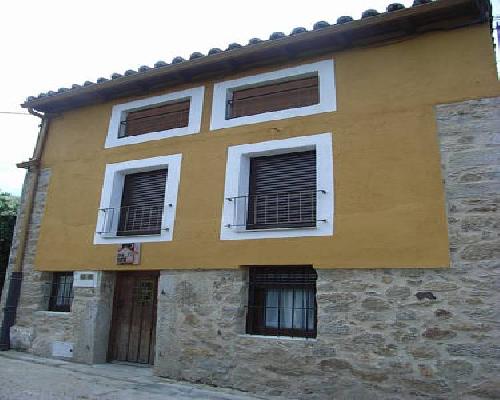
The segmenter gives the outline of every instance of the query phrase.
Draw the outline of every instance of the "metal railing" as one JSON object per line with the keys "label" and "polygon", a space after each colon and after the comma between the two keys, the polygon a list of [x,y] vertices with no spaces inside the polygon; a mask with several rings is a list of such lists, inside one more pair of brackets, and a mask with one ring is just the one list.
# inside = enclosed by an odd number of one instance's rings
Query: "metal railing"
{"label": "metal railing", "polygon": [[[132,235],[147,235],[160,234],[162,229],[163,212],[164,206],[162,202],[157,204],[142,206],[128,206],[116,208],[105,208],[99,209],[100,217],[100,225],[96,233],[103,235],[104,234],[121,236]],[[163,228],[163,230],[168,230],[168,228]]]}
{"label": "metal railing", "polygon": [[317,206],[317,196],[326,194],[326,190],[315,190],[313,191],[299,191],[279,192],[238,196],[226,198],[226,201],[233,203],[233,207],[232,222],[224,225],[229,228],[236,227],[243,227],[248,230],[253,229],[273,229],[282,228],[315,227],[318,222],[326,222],[326,219],[318,219],[316,210]]}
{"label": "metal railing", "polygon": [[49,311],[62,312],[70,312],[74,295],[73,292],[73,272],[54,273],[52,282],[46,282],[51,286],[48,290],[49,298]]}

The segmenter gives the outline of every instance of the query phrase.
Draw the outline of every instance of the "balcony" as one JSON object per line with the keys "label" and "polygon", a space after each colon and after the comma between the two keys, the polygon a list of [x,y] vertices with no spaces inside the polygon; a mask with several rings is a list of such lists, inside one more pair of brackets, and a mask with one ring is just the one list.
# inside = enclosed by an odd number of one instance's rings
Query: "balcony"
{"label": "balcony", "polygon": [[316,214],[318,196],[326,194],[326,190],[317,190],[313,191],[278,192],[240,196],[226,198],[226,201],[231,202],[233,207],[232,223],[225,225],[228,228],[247,230],[287,229],[300,228],[312,228],[316,227],[318,222],[326,222],[326,219],[318,219]]}
{"label": "balcony", "polygon": [[101,223],[97,233],[103,236],[123,236],[160,235],[162,230],[168,230],[168,228],[162,228],[163,212],[164,206],[162,202],[157,204],[137,206],[130,206],[115,208],[105,208],[99,209]]}

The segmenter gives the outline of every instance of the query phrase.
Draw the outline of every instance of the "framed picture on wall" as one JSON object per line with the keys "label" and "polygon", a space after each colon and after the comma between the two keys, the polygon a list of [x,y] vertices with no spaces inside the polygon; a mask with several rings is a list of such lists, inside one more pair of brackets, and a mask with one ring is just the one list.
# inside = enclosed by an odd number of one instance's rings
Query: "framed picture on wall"
{"label": "framed picture on wall", "polygon": [[116,261],[117,265],[128,265],[133,264],[135,265],[140,264],[140,243],[126,243],[118,245],[117,254]]}

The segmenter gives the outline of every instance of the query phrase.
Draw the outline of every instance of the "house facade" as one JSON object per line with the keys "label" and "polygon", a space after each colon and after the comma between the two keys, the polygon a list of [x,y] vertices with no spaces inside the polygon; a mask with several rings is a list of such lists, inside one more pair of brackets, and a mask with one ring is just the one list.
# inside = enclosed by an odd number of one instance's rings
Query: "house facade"
{"label": "house facade", "polygon": [[334,25],[319,21],[310,32],[298,27],[288,36],[277,31],[267,40],[252,39],[247,46],[232,44],[224,51],[217,49],[157,64],[27,99],[23,106],[43,117],[34,159],[19,165],[28,169],[2,301],[2,345],[44,356],[90,363],[121,361],[150,364],[159,376],[294,398],[459,398],[494,398],[499,394],[500,332],[500,219],[498,215],[500,184],[500,93],[493,51],[489,1],[442,0],[434,2],[416,1],[411,9],[392,3],[383,14],[369,9],[360,20],[342,16]]}

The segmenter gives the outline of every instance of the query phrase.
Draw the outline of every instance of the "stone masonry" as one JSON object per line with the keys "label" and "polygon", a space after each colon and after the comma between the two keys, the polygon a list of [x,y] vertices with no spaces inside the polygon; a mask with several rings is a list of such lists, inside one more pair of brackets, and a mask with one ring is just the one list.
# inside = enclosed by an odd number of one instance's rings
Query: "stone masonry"
{"label": "stone masonry", "polygon": [[[74,297],[71,313],[47,311],[48,307],[52,277],[52,273],[36,271],[34,265],[36,247],[45,207],[47,191],[50,178],[50,169],[40,171],[32,217],[30,221],[28,242],[23,267],[23,280],[15,324],[11,329],[11,348],[28,351],[37,355],[49,357],[53,356],[53,346],[56,341],[73,345],[73,352],[70,358],[75,361],[89,363],[102,363],[106,361],[109,331],[111,320],[114,283],[114,272],[101,273],[97,288],[74,288]],[[11,273],[17,254],[19,227],[16,225],[7,274],[7,278],[1,301],[2,318]],[[23,217],[25,210],[25,198],[24,193],[29,181],[34,178],[33,172],[28,172],[23,190],[18,223]]]}
{"label": "stone masonry", "polygon": [[[34,260],[41,222],[45,208],[47,190],[50,179],[50,169],[45,169],[40,172],[35,196],[33,212],[29,226],[29,233],[23,267],[23,280],[21,288],[21,294],[17,311],[16,320],[17,325],[11,328],[11,346],[21,349],[29,349],[33,340],[33,311],[45,309],[49,294],[51,277],[49,273],[37,272],[34,268]],[[19,226],[26,212],[26,191],[31,182],[35,177],[34,172],[27,172],[23,188],[17,221],[14,233],[4,289],[2,293],[0,316],[3,320],[3,309],[6,300],[11,274],[16,259],[19,242]]]}
{"label": "stone masonry", "polygon": [[298,399],[459,399],[500,399],[500,217],[497,210],[500,205],[500,97],[439,106],[436,110],[449,217],[451,268],[431,269],[318,269],[317,295],[318,311],[318,334],[315,340],[260,337],[245,335],[245,310],[247,295],[245,270],[179,271],[163,271],[160,280],[158,309],[157,354],[154,371],[159,375],[191,381],[238,388],[267,395],[278,395]]}
{"label": "stone masonry", "polygon": [[[246,335],[247,275],[246,269],[226,270],[176,270],[162,271],[159,284],[155,374],[171,378],[241,389],[269,396],[280,395],[290,399],[486,399],[500,399],[500,219],[498,211],[500,204],[500,97],[436,106],[438,137],[441,152],[449,225],[451,268],[429,269],[317,269],[318,335],[316,339],[271,338]],[[28,247],[24,265],[24,278],[17,321],[11,332],[13,347],[49,357],[54,340],[73,343],[73,360],[88,363],[105,362],[113,296],[114,273],[101,273],[98,288],[75,288],[75,296],[71,313],[47,313],[48,289],[52,274],[35,271],[33,262],[50,172],[44,169],[40,176]],[[10,266],[16,254],[17,240],[15,236]]]}

